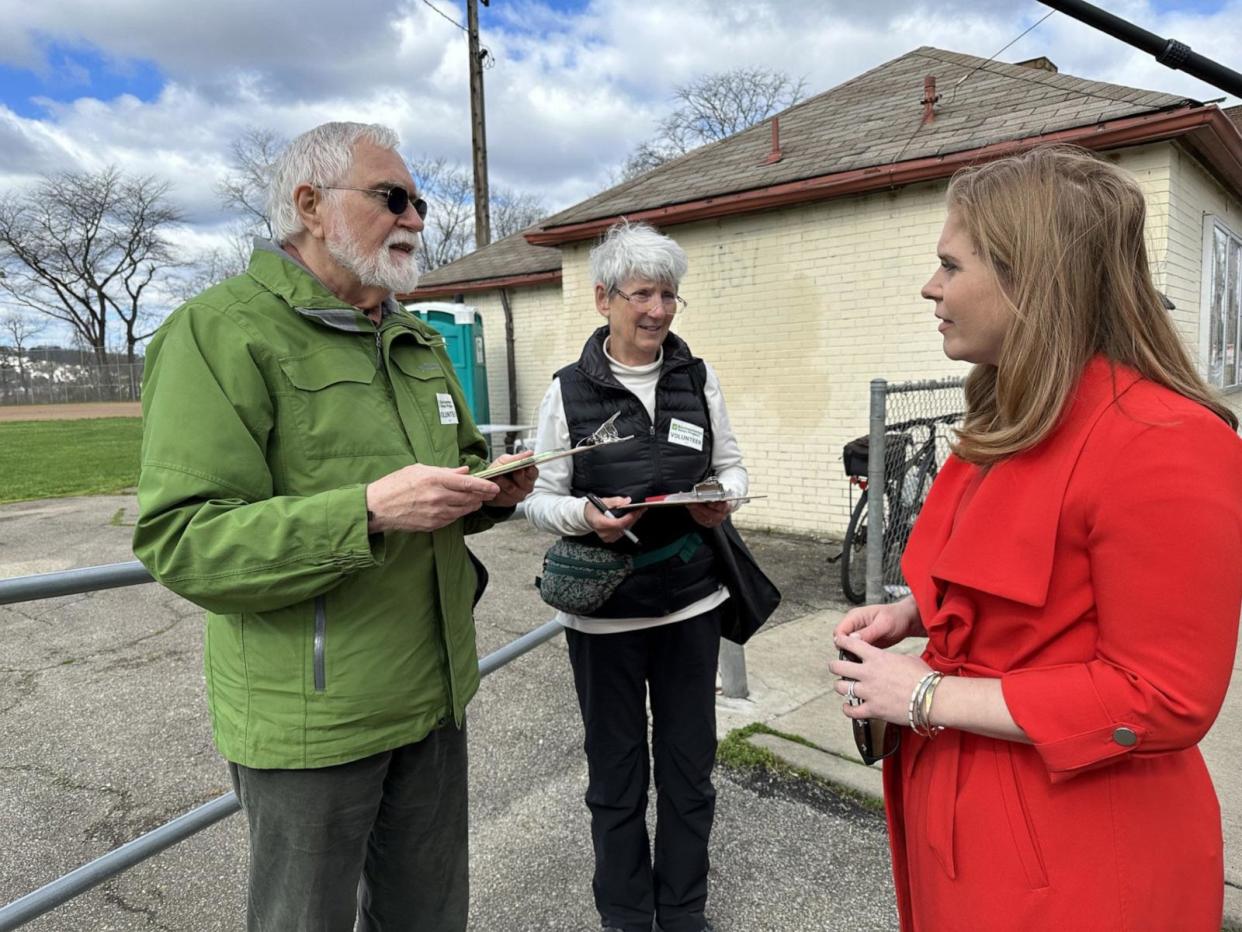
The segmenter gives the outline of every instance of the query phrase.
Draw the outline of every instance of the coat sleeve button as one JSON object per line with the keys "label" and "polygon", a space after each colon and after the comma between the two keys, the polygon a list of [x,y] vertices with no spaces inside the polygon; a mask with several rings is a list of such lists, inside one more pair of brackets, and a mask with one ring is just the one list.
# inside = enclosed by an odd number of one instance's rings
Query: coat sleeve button
{"label": "coat sleeve button", "polygon": [[1131,747],[1138,743],[1138,737],[1135,731],[1127,727],[1122,726],[1117,728],[1113,731],[1112,738],[1115,743],[1124,747]]}

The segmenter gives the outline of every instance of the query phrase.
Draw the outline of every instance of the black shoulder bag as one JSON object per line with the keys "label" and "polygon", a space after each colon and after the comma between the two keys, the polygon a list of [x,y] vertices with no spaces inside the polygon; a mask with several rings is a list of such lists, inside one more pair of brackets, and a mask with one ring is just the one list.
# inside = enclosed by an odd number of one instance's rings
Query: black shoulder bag
{"label": "black shoulder bag", "polygon": [[781,594],[775,585],[763,572],[733,525],[731,518],[727,518],[722,524],[714,528],[710,542],[716,555],[719,576],[730,592],[730,599],[723,605],[722,636],[738,644],[744,644],[774,612],[781,602]]}

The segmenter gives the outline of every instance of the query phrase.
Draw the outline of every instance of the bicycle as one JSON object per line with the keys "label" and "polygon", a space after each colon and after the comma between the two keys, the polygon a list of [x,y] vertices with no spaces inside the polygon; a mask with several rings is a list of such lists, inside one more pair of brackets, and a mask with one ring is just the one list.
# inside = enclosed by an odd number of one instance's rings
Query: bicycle
{"label": "bicycle", "polygon": [[[912,419],[886,426],[885,439],[885,475],[882,574],[885,592],[906,590],[900,572],[899,561],[927,493],[938,472],[936,449],[938,436],[937,425],[955,422],[963,416],[957,412],[945,415]],[[869,435],[848,442],[843,449],[843,461],[851,488],[858,487],[861,493],[852,509],[840,556],[842,589],[848,601],[861,605],[866,596],[867,549],[869,502],[868,477]]]}

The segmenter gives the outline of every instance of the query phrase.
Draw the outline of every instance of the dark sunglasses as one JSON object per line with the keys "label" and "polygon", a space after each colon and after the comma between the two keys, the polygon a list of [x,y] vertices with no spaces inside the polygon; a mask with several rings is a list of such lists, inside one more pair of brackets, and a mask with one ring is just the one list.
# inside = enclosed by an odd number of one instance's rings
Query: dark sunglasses
{"label": "dark sunglasses", "polygon": [[321,185],[317,187],[328,190],[342,190],[357,191],[374,195],[385,199],[388,210],[396,216],[401,216],[411,204],[421,220],[425,219],[428,212],[428,205],[425,200],[400,186],[376,189],[366,189],[353,187]]}
{"label": "dark sunglasses", "polygon": [[[892,755],[899,748],[901,733],[899,727],[890,725],[882,719],[852,719],[853,736],[858,750],[865,764],[870,765]],[[839,654],[840,659],[847,662],[860,663],[861,659],[851,651],[841,650]]]}

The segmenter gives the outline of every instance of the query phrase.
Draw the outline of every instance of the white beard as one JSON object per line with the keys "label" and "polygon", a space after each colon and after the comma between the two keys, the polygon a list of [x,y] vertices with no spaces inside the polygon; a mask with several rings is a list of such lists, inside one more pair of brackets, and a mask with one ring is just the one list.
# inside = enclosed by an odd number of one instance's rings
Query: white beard
{"label": "white beard", "polygon": [[325,243],[328,252],[338,263],[358,278],[363,287],[379,287],[397,294],[412,292],[416,289],[420,277],[414,250],[402,259],[395,258],[388,247],[395,243],[407,243],[417,250],[421,241],[418,233],[396,230],[387,239],[382,247],[371,255],[365,255],[354,236],[346,229],[335,227],[329,230]]}

